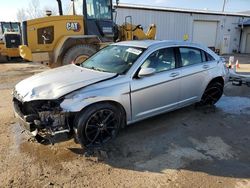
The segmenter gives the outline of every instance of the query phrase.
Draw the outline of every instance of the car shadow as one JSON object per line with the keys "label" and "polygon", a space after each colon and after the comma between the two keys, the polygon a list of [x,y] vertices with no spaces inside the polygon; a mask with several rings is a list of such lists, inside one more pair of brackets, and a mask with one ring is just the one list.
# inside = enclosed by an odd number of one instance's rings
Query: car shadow
{"label": "car shadow", "polygon": [[[196,108],[192,106],[154,117],[129,126],[122,130],[118,136],[114,141],[95,152],[89,153],[99,158],[105,163],[113,167],[138,171],[147,171],[159,173],[165,173],[170,169],[182,169],[207,173],[213,175],[227,177],[246,178],[250,178],[250,127],[249,116],[243,113],[237,115],[224,112],[223,106],[219,102],[217,106],[213,108]],[[79,150],[71,150],[71,151],[79,154]],[[224,99],[222,98],[222,104]]]}

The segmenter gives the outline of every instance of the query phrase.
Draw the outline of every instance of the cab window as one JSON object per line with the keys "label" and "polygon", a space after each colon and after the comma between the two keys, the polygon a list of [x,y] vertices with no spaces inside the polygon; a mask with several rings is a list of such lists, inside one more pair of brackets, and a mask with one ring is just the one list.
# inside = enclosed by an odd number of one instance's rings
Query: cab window
{"label": "cab window", "polygon": [[86,1],[87,11],[87,18],[90,19],[111,19],[111,5],[109,0],[88,0]]}
{"label": "cab window", "polygon": [[[83,15],[83,0],[74,0],[75,7],[75,11],[76,15]],[[70,12],[73,12],[73,7],[71,7],[72,11]]]}
{"label": "cab window", "polygon": [[161,49],[154,52],[150,55],[149,56],[145,61],[142,66],[142,68],[153,68],[157,71],[155,72],[160,72],[168,70],[174,69],[176,65],[175,57],[174,48],[164,48],[166,49]]}

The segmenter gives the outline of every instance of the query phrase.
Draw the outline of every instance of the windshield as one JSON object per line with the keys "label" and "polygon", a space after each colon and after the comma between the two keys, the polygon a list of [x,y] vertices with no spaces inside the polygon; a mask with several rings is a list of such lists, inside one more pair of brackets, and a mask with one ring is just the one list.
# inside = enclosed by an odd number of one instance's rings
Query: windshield
{"label": "windshield", "polygon": [[3,33],[8,32],[20,32],[19,24],[17,23],[2,23]]}
{"label": "windshield", "polygon": [[145,49],[141,48],[125,46],[111,45],[101,50],[81,64],[81,66],[85,68],[92,69],[100,71],[114,73],[121,74],[125,74],[139,57]]}
{"label": "windshield", "polygon": [[16,32],[20,32],[19,24],[17,23],[13,23],[11,24],[12,26],[12,31]]}
{"label": "windshield", "polygon": [[87,0],[86,2],[87,14],[87,18],[90,19],[111,19],[111,0]]}

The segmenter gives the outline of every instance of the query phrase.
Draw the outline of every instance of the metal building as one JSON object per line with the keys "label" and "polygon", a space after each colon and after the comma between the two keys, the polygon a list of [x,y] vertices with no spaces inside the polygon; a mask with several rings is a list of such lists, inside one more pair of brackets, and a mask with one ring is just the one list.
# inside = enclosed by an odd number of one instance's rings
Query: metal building
{"label": "metal building", "polygon": [[119,4],[117,7],[117,15],[116,22],[119,24],[125,23],[125,16],[132,16],[132,24],[141,24],[144,29],[148,28],[150,24],[156,24],[157,28],[157,39],[161,40],[165,39],[170,40],[187,40],[200,43],[220,51],[221,54],[226,54],[235,52],[250,53],[250,22],[246,21],[250,18],[250,14],[232,13],[224,13],[215,11],[199,10],[194,10],[171,8],[155,7],[130,4]]}

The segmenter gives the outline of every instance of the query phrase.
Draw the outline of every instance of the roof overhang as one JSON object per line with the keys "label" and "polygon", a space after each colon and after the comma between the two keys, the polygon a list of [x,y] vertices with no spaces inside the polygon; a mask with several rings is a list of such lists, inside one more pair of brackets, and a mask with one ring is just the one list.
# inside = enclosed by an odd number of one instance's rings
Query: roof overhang
{"label": "roof overhang", "polygon": [[119,8],[136,9],[146,10],[157,11],[175,12],[183,13],[198,14],[216,15],[225,16],[235,16],[239,17],[250,18],[250,16],[249,14],[230,12],[226,12],[214,11],[206,10],[188,9],[181,8],[165,7],[153,6],[145,5],[133,4],[121,3],[117,5],[114,5],[115,8]]}
{"label": "roof overhang", "polygon": [[250,19],[248,20],[243,22],[239,24],[239,27],[250,27]]}

